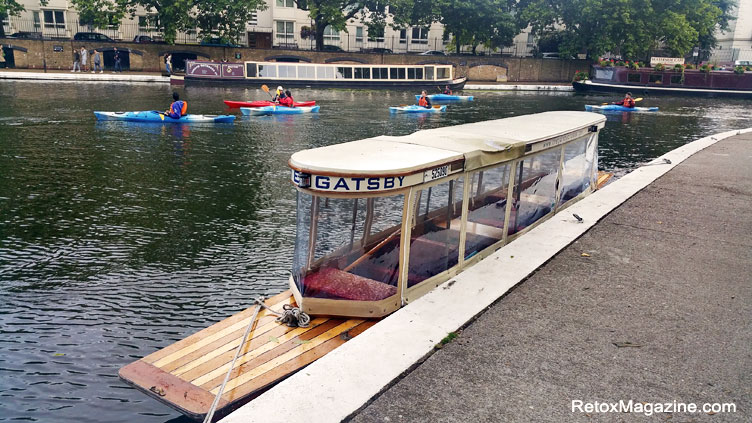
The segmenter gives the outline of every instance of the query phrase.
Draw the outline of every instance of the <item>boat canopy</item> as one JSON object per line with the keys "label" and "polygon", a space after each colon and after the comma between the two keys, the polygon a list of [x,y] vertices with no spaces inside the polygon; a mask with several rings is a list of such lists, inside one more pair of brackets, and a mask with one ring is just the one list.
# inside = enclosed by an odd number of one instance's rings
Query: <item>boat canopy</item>
{"label": "boat canopy", "polygon": [[587,112],[550,112],[420,131],[406,136],[383,136],[297,152],[291,158],[292,180],[298,190],[297,232],[290,287],[299,306],[307,313],[357,317],[376,317],[385,315],[427,292],[595,189],[597,170],[597,135],[605,123],[604,115]]}
{"label": "boat canopy", "polygon": [[[405,187],[407,182],[420,183],[425,181],[412,178],[398,186],[392,186],[379,183],[380,189],[369,190],[366,184],[356,184],[363,189],[355,189],[356,181],[335,187],[323,188],[323,184],[316,184],[316,175],[349,177],[404,176],[416,172],[458,162],[462,163],[449,169],[449,173],[474,170],[490,165],[515,159],[525,155],[561,144],[590,132],[597,131],[605,125],[605,118],[601,115],[587,112],[569,111],[543,113],[420,131],[404,136],[382,136],[298,152],[292,155],[288,165],[294,170],[293,181],[300,187],[320,191],[358,192],[388,190]],[[314,180],[306,187],[307,181],[300,182],[301,173],[306,179],[313,175]]]}

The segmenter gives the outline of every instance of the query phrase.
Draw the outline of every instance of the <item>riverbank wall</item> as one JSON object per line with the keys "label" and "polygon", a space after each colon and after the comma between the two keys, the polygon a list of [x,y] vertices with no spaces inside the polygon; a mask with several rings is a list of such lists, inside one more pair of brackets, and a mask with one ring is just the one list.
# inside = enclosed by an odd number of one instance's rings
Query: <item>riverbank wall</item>
{"label": "riverbank wall", "polygon": [[[140,72],[161,72],[164,67],[163,56],[169,51],[173,56],[173,60],[181,63],[185,60],[226,60],[232,62],[253,61],[300,60],[318,63],[356,63],[386,65],[409,64],[454,64],[458,77],[467,76],[470,81],[485,82],[571,82],[575,71],[588,69],[589,62],[585,60],[569,60],[490,56],[426,56],[415,54],[380,54],[349,52],[324,52],[300,50],[235,48],[214,46],[123,43],[84,42],[71,40],[28,40],[0,38],[0,45],[5,53],[7,66],[24,69],[71,70],[73,63],[73,50],[84,47],[91,52],[96,48],[103,56],[103,64],[110,69],[115,48],[121,53],[123,69]],[[89,66],[93,57],[89,54]]]}

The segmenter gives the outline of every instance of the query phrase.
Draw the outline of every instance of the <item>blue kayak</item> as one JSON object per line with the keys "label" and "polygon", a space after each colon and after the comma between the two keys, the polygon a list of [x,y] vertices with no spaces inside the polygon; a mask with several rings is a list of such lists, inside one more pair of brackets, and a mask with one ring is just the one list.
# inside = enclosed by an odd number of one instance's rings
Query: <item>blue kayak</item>
{"label": "blue kayak", "polygon": [[241,107],[240,110],[243,115],[250,115],[254,116],[263,115],[290,114],[317,113],[321,107],[317,105],[318,106],[302,107],[271,106],[249,108],[251,107]]}
{"label": "blue kayak", "polygon": [[618,105],[609,104],[611,105],[585,105],[585,111],[612,111],[635,112],[654,112],[660,109],[657,107],[633,107],[631,108]]}
{"label": "blue kayak", "polygon": [[188,114],[176,120],[161,112],[155,111],[112,112],[95,111],[94,114],[98,120],[112,120],[138,122],[171,123],[231,123],[235,120],[235,115],[208,115]]}
{"label": "blue kayak", "polygon": [[[446,95],[448,94],[433,94],[426,96],[432,101],[473,101],[475,96]],[[420,99],[420,95],[415,95],[417,101]]]}
{"label": "blue kayak", "polygon": [[428,108],[422,106],[414,105],[407,105],[409,106],[390,107],[390,113],[431,113],[446,112],[446,105],[439,106],[435,106]]}

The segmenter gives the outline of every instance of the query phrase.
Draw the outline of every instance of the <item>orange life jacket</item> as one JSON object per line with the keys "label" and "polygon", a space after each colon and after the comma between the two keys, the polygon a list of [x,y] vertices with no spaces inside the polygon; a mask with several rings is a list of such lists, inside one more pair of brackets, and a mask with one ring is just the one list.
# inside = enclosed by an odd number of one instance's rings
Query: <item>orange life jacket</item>
{"label": "orange life jacket", "polygon": [[621,103],[622,106],[631,108],[635,106],[635,102],[633,98],[625,98]]}
{"label": "orange life jacket", "polygon": [[421,96],[418,103],[419,106],[427,107],[428,106],[428,102],[426,97],[422,96]]}

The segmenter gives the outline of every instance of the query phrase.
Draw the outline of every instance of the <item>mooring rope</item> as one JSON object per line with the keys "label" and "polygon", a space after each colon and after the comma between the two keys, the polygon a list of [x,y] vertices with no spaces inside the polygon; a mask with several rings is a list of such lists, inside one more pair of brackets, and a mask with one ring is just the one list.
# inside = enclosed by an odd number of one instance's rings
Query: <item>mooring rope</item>
{"label": "mooring rope", "polygon": [[284,303],[282,312],[277,312],[264,304],[264,297],[258,297],[252,302],[257,306],[247,327],[241,342],[236,351],[227,373],[204,420],[204,423],[210,423],[212,419],[224,390],[227,383],[244,344],[245,344],[259,312],[262,308],[266,310],[271,314],[278,316],[276,321],[291,327],[297,327],[306,328],[310,323],[310,316],[297,307]]}

